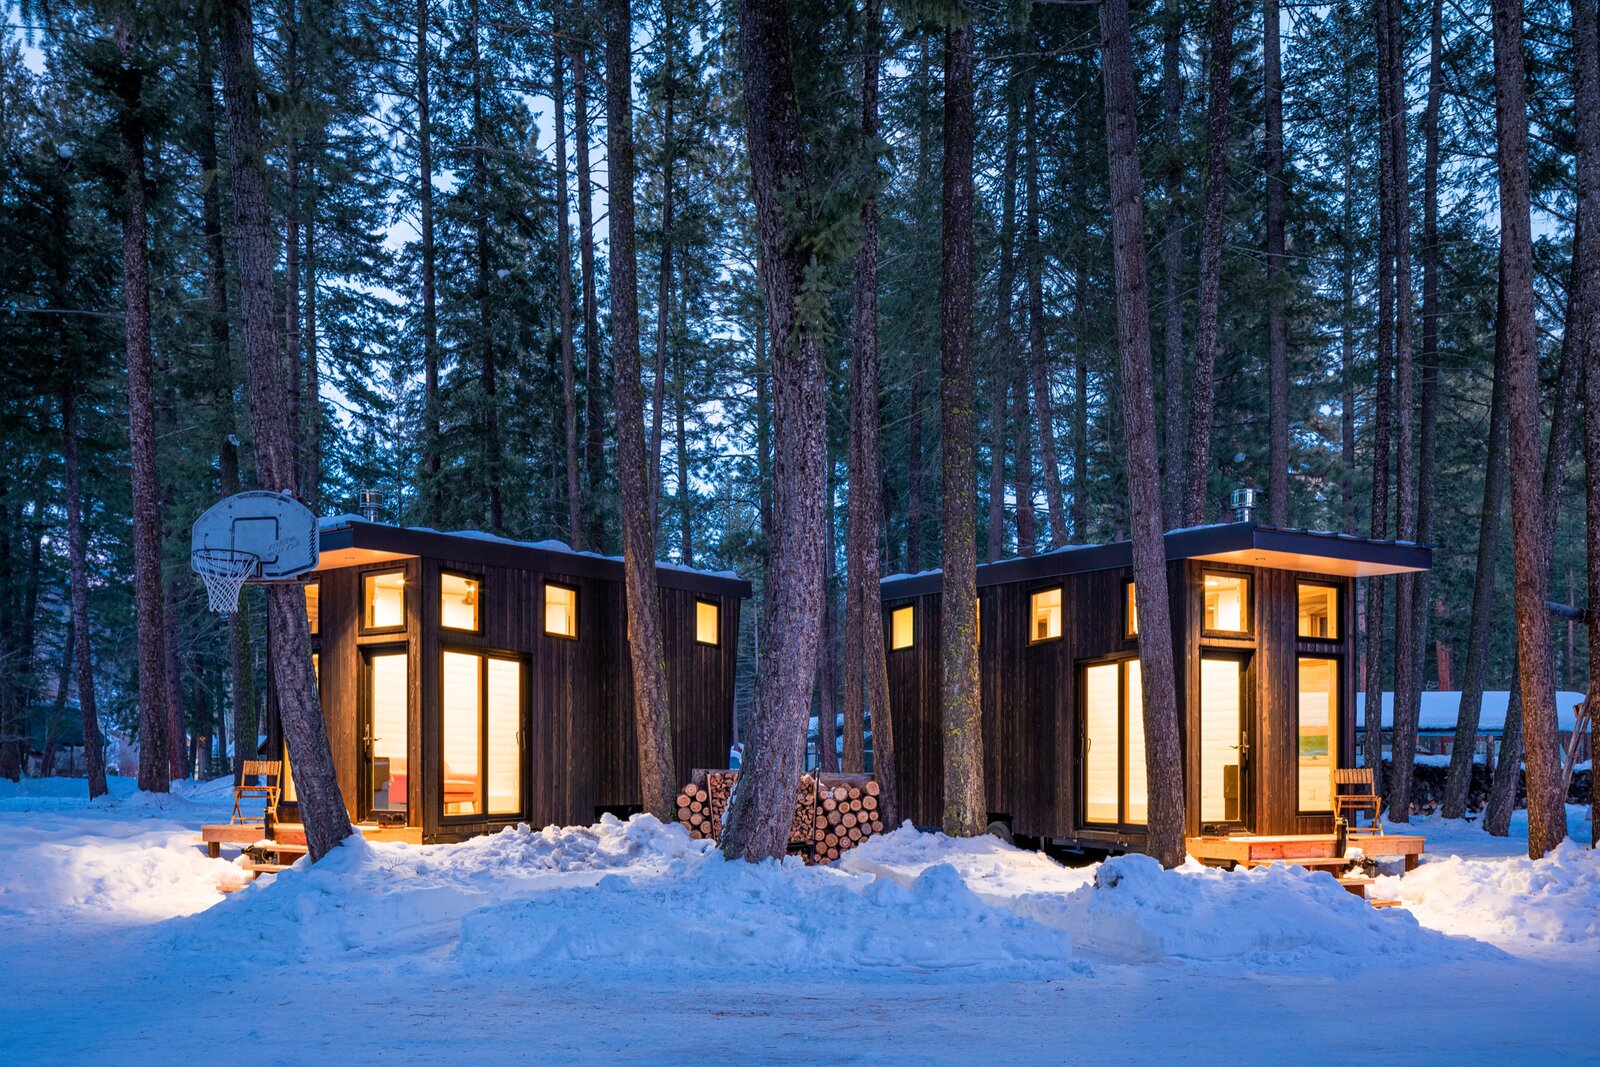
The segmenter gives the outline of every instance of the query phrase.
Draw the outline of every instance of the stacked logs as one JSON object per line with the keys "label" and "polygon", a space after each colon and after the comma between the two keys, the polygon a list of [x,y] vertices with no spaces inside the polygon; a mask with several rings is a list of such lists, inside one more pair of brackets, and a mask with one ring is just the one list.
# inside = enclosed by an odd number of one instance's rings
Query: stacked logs
{"label": "stacked logs", "polygon": [[[797,787],[795,815],[790,829],[789,850],[812,863],[832,862],[844,852],[885,829],[879,808],[880,787],[869,776],[840,774],[804,775]],[[676,798],[678,821],[687,827],[692,838],[717,840],[738,771],[697,771]]]}

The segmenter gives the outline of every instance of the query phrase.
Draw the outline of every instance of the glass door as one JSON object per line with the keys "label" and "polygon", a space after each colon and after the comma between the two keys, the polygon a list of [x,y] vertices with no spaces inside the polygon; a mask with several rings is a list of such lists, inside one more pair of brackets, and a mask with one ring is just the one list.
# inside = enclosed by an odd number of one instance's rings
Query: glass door
{"label": "glass door", "polygon": [[408,655],[404,652],[371,654],[368,659],[367,705],[364,726],[365,749],[363,798],[366,802],[367,814],[398,813],[403,816],[408,810],[409,787],[408,748]]}
{"label": "glass door", "polygon": [[1243,688],[1245,679],[1244,660],[1232,657],[1202,657],[1200,685],[1200,821],[1204,830],[1248,830],[1248,738],[1245,726]]}

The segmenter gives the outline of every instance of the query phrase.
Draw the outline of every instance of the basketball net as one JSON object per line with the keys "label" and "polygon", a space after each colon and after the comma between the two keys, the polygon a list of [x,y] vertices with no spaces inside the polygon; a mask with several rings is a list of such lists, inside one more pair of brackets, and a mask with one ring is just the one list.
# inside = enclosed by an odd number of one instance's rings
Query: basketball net
{"label": "basketball net", "polygon": [[241,587],[259,572],[260,557],[254,553],[241,550],[223,549],[204,549],[193,553],[192,566],[200,575],[207,590],[210,611],[230,615],[236,613]]}

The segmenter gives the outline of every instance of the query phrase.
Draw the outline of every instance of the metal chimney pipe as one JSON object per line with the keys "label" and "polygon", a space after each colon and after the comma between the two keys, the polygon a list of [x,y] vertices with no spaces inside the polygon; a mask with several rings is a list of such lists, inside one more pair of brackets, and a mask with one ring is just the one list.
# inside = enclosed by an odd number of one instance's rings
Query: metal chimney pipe
{"label": "metal chimney pipe", "polygon": [[377,523],[379,513],[384,509],[382,492],[377,489],[368,488],[362,490],[361,497],[360,509],[365,521]]}
{"label": "metal chimney pipe", "polygon": [[1253,512],[1257,505],[1260,491],[1253,488],[1241,487],[1233,490],[1231,494],[1230,503],[1235,513],[1236,521],[1243,522],[1252,521]]}

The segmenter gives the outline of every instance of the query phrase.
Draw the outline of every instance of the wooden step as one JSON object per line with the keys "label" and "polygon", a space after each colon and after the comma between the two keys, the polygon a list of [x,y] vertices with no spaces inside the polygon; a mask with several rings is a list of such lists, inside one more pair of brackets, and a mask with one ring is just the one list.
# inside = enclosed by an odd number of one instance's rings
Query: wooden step
{"label": "wooden step", "polygon": [[1368,898],[1368,903],[1373,907],[1379,909],[1399,907],[1402,903],[1400,900],[1379,898]]}
{"label": "wooden step", "polygon": [[243,859],[237,864],[242,868],[257,874],[266,873],[278,873],[290,868],[290,864],[273,863]]}
{"label": "wooden step", "polygon": [[1338,877],[1337,881],[1349,892],[1366,900],[1368,886],[1375,882],[1374,878],[1361,876]]}

